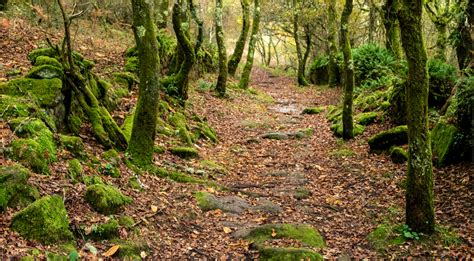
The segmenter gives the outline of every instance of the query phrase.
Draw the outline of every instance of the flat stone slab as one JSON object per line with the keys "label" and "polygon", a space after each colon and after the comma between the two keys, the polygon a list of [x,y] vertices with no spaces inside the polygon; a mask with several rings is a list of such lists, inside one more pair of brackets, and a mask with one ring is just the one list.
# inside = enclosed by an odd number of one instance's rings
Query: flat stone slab
{"label": "flat stone slab", "polygon": [[207,192],[203,192],[201,191],[194,194],[200,208],[204,211],[219,209],[224,212],[236,214],[241,214],[246,211],[255,212],[259,212],[259,211],[271,214],[276,214],[282,212],[283,210],[279,205],[270,201],[266,200],[261,200],[260,203],[255,206],[251,205],[244,199],[237,196],[227,196],[219,197]]}

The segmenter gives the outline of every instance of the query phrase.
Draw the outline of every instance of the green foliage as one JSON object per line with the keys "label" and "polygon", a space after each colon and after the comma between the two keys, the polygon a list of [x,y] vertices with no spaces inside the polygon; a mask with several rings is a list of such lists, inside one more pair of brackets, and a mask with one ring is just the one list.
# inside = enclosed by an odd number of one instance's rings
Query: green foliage
{"label": "green foliage", "polygon": [[79,160],[77,159],[71,159],[68,164],[68,168],[67,172],[69,176],[69,177],[72,181],[76,181],[81,179],[82,178],[83,170],[82,166]]}
{"label": "green foliage", "polygon": [[266,224],[251,230],[249,234],[243,238],[252,242],[258,246],[262,246],[267,241],[271,241],[275,239],[282,239],[284,238],[297,240],[309,247],[319,248],[323,248],[325,244],[323,239],[317,230],[308,225],[277,224]]}
{"label": "green foliage", "polygon": [[378,116],[377,112],[368,112],[364,113],[361,113],[354,116],[354,120],[361,125],[366,126],[371,124],[374,123]]}
{"label": "green foliage", "polygon": [[458,160],[463,156],[459,148],[463,145],[459,143],[463,140],[462,139],[457,128],[453,125],[448,123],[443,119],[440,119],[436,126],[433,129],[431,133],[431,146],[435,164],[439,167],[441,167],[454,162]]}
{"label": "green foliage", "polygon": [[28,169],[25,168],[20,165],[15,165],[11,166],[0,166],[0,211],[6,210],[6,207],[24,207],[26,206],[40,197],[38,190],[32,186],[27,183],[30,174]]}
{"label": "green foliage", "polygon": [[86,153],[85,152],[85,147],[81,138],[76,136],[72,136],[64,135],[60,134],[59,137],[60,144],[69,151],[70,153],[76,157],[81,157],[81,158],[85,157]]}
{"label": "green foliage", "polygon": [[107,222],[102,224],[97,224],[92,226],[91,232],[88,236],[94,240],[104,240],[108,239],[117,238],[119,235],[119,223],[116,219],[111,219]]}
{"label": "green foliage", "polygon": [[52,244],[71,240],[73,236],[69,229],[69,222],[62,198],[56,195],[54,196],[46,196],[34,202],[24,209],[14,215],[12,219],[11,226],[12,230],[16,231],[26,239],[37,240],[46,244]]}
{"label": "green foliage", "polygon": [[354,62],[355,70],[356,85],[360,85],[363,86],[369,82],[388,76],[393,74],[397,65],[395,57],[386,49],[376,45],[372,44],[367,44],[352,50],[353,58]]}
{"label": "green foliage", "polygon": [[449,97],[456,82],[456,68],[453,66],[443,61],[434,59],[428,61],[429,85],[430,90],[429,93],[429,105],[434,107],[441,108],[445,103]]}
{"label": "green foliage", "polygon": [[324,111],[326,109],[322,106],[318,107],[309,107],[304,109],[302,113],[303,114],[309,114],[311,115],[318,114]]}
{"label": "green foliage", "polygon": [[108,215],[117,213],[123,206],[132,202],[132,199],[128,197],[123,195],[118,189],[112,186],[101,184],[95,184],[87,187],[85,198],[86,202],[96,211],[100,213]]}
{"label": "green foliage", "polygon": [[62,70],[63,68],[62,64],[57,60],[57,59],[46,56],[38,56],[35,61],[33,66],[50,65],[56,67]]}

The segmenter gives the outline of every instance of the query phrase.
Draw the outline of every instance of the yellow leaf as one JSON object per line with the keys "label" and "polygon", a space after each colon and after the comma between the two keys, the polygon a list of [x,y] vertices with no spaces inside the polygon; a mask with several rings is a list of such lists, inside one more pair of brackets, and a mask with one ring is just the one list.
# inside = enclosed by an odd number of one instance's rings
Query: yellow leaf
{"label": "yellow leaf", "polygon": [[107,257],[111,257],[112,256],[117,252],[120,247],[120,245],[115,245],[111,247],[108,251],[103,254],[103,256]]}
{"label": "yellow leaf", "polygon": [[272,230],[272,234],[271,235],[272,237],[276,237],[277,235],[276,231],[273,229]]}
{"label": "yellow leaf", "polygon": [[216,192],[214,188],[210,187],[206,189],[208,190],[207,191],[210,193],[215,193]]}
{"label": "yellow leaf", "polygon": [[223,229],[224,233],[228,234],[232,232],[232,229],[228,227],[223,227]]}
{"label": "yellow leaf", "polygon": [[142,258],[146,258],[147,256],[147,255],[145,251],[141,251],[140,255]]}
{"label": "yellow leaf", "polygon": [[151,206],[151,210],[154,214],[155,213],[158,211],[158,207],[153,205]]}

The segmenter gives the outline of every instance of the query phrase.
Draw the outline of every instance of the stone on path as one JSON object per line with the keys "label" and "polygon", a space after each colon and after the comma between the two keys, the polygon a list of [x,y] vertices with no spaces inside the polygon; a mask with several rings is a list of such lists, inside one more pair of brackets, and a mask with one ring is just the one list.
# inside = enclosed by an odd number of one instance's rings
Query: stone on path
{"label": "stone on path", "polygon": [[246,211],[255,212],[259,211],[264,212],[271,214],[275,214],[279,213],[283,211],[281,207],[275,203],[268,200],[261,200],[260,203],[255,206],[251,205],[244,199],[237,196],[227,196],[219,197],[207,192],[199,191],[194,194],[200,208],[204,211],[208,211],[218,209],[222,210],[224,212],[236,214],[241,214]]}

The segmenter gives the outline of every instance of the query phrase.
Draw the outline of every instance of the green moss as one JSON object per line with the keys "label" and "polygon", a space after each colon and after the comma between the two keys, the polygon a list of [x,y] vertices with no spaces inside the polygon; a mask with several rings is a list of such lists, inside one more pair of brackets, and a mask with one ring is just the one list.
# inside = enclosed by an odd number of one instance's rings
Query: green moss
{"label": "green moss", "polygon": [[213,195],[209,193],[202,191],[198,191],[193,194],[197,202],[199,207],[204,211],[208,211],[213,210],[218,208],[217,206],[212,203],[214,202],[208,199]]}
{"label": "green moss", "polygon": [[49,174],[50,172],[47,159],[44,154],[44,150],[39,143],[32,139],[15,139],[11,144],[11,149],[12,147],[11,153],[13,159],[21,162],[26,166],[30,167],[34,171],[38,173],[45,174]]}
{"label": "green moss", "polygon": [[68,117],[68,121],[67,124],[71,132],[77,135],[79,135],[80,132],[82,128],[82,118],[77,114],[72,114]]}
{"label": "green moss", "polygon": [[11,224],[12,230],[17,231],[22,236],[27,239],[39,241],[46,244],[52,244],[71,240],[73,236],[69,229],[69,222],[62,198],[59,196],[46,196],[34,202],[24,209],[13,216]]}
{"label": "green moss", "polygon": [[331,156],[338,157],[338,158],[349,157],[355,156],[356,154],[353,150],[349,149],[337,149],[339,150],[335,150],[330,153]]}
{"label": "green moss", "polygon": [[405,238],[401,236],[396,232],[397,225],[387,224],[380,225],[373,231],[368,235],[367,239],[373,248],[379,252],[384,252],[388,250],[391,246],[396,245],[401,245],[405,243]]}
{"label": "green moss", "polygon": [[285,140],[289,139],[289,135],[286,133],[274,132],[270,132],[272,133],[267,133],[263,135],[262,134],[262,138],[274,140]]}
{"label": "green moss", "polygon": [[394,146],[390,148],[390,154],[391,160],[395,163],[400,164],[406,162],[408,159],[408,154],[406,150],[400,147],[399,147]]}
{"label": "green moss", "polygon": [[59,78],[59,79],[63,78],[64,74],[64,72],[59,68],[55,66],[47,64],[42,65],[33,67],[25,77],[27,78],[38,79],[50,79]]}
{"label": "green moss", "polygon": [[325,108],[321,106],[322,107],[313,107],[305,108],[302,113],[303,114],[309,114],[311,115],[318,114],[324,111],[325,109]]}
{"label": "green moss", "polygon": [[123,206],[132,202],[132,199],[128,197],[123,195],[118,189],[112,186],[101,184],[96,184],[87,187],[85,199],[94,210],[105,215],[117,213]]}
{"label": "green moss", "polygon": [[435,163],[438,167],[444,166],[455,161],[456,157],[460,157],[459,152],[457,149],[457,143],[459,134],[458,129],[454,126],[441,119],[432,131],[431,134],[431,145],[434,159]]}
{"label": "green moss", "polygon": [[133,189],[137,190],[141,190],[143,189],[141,183],[140,185],[139,179],[135,176],[133,176],[129,178],[128,183],[129,187],[131,187]]}
{"label": "green moss", "polygon": [[342,119],[342,108],[334,107],[328,107],[328,112],[326,116],[327,120],[334,123]]}
{"label": "green moss", "polygon": [[113,78],[113,83],[122,87],[126,87],[128,90],[132,90],[133,87],[136,83],[137,85],[139,81],[136,75],[132,73],[128,72],[119,72],[113,74],[114,80]]}
{"label": "green moss", "polygon": [[378,116],[379,115],[375,112],[367,112],[365,113],[361,113],[354,116],[354,120],[361,125],[365,125],[364,126],[374,123]]}
{"label": "green moss", "polygon": [[22,78],[13,80],[4,85],[0,85],[0,94],[5,94],[13,96],[25,96],[30,97],[36,101],[40,106],[49,107],[55,107],[57,103],[58,97],[62,96],[61,89],[62,91],[62,81],[59,79],[36,79]]}
{"label": "green moss", "polygon": [[154,153],[158,154],[162,154],[166,152],[166,148],[162,146],[156,145],[154,147]]}
{"label": "green moss", "polygon": [[91,176],[84,176],[83,179],[83,183],[87,186],[89,186],[97,184],[105,184],[100,176],[93,175]]}
{"label": "green moss", "polygon": [[[343,126],[342,121],[338,121],[338,122],[333,124],[330,128],[337,137],[342,137],[343,133]],[[355,136],[357,136],[363,133],[366,127],[357,123],[354,123],[353,130],[354,137]]]}
{"label": "green moss", "polygon": [[320,254],[310,250],[295,248],[264,248],[259,250],[260,260],[276,261],[299,260],[309,260],[313,261],[315,260],[320,261],[324,260],[323,256]]}
{"label": "green moss", "polygon": [[38,111],[38,107],[31,101],[22,97],[14,97],[7,95],[0,95],[0,119],[7,120],[11,118],[22,117],[26,117]]}
{"label": "green moss", "polygon": [[138,73],[139,69],[139,62],[138,57],[133,56],[127,59],[124,67],[124,71],[134,73]]}
{"label": "green moss", "polygon": [[209,170],[218,172],[222,174],[225,174],[229,171],[223,166],[222,166],[215,162],[211,160],[203,160],[200,162],[200,166],[204,168]]}
{"label": "green moss", "polygon": [[56,67],[62,70],[63,68],[62,64],[57,60],[57,59],[46,56],[38,56],[35,61],[33,66],[50,65]]}
{"label": "green moss", "polygon": [[107,222],[102,224],[98,224],[93,226],[90,234],[89,237],[94,240],[105,240],[109,239],[116,238],[119,236],[119,223],[116,219],[112,219]]}
{"label": "green moss", "polygon": [[206,138],[215,143],[219,142],[218,141],[218,138],[216,132],[209,126],[207,122],[200,122],[199,124],[198,122],[197,133],[197,137],[199,138],[204,137],[202,138]]}
{"label": "green moss", "polygon": [[128,260],[143,260],[140,256],[141,252],[144,251],[148,251],[149,249],[145,242],[143,242],[139,240],[128,241],[118,240],[114,240],[111,242],[120,246],[117,255],[118,258]]}
{"label": "green moss", "polygon": [[257,245],[262,246],[265,241],[270,241],[276,239],[280,239],[284,238],[297,240],[306,245],[310,247],[319,248],[323,248],[325,245],[324,241],[322,237],[317,230],[308,225],[277,224],[267,224],[258,227],[250,231],[250,233],[243,238],[247,240],[253,242]]}
{"label": "green moss", "polygon": [[6,207],[24,207],[26,206],[40,197],[38,190],[32,186],[27,183],[30,174],[28,169],[25,168],[20,165],[14,165],[10,166],[0,166],[0,211],[6,210]]}
{"label": "green moss", "polygon": [[305,138],[311,137],[314,133],[314,129],[312,128],[306,128],[304,129],[300,129],[298,130],[294,133],[295,137],[300,139]]}
{"label": "green moss", "polygon": [[70,153],[76,157],[80,157],[82,158],[86,156],[85,149],[85,147],[81,138],[76,136],[60,135],[59,138],[60,144],[69,151]]}
{"label": "green moss", "polygon": [[131,114],[126,116],[126,117],[121,127],[122,131],[125,136],[128,142],[129,141],[131,136],[133,125],[134,118],[134,114],[133,113]]}
{"label": "green moss", "polygon": [[308,190],[304,188],[298,188],[294,193],[294,197],[299,200],[309,198],[311,196],[311,192]]}
{"label": "green moss", "polygon": [[124,227],[127,228],[131,228],[135,223],[133,218],[129,216],[120,216],[118,219],[118,221],[119,225]]}
{"label": "green moss", "polygon": [[181,158],[187,159],[200,157],[199,156],[199,152],[195,148],[189,147],[174,147],[170,149],[170,151],[171,153]]}
{"label": "green moss", "polygon": [[406,125],[402,125],[388,130],[387,131],[383,131],[371,137],[368,141],[371,150],[374,151],[381,150],[385,150],[389,149],[392,145],[402,145],[408,143],[408,129]]}
{"label": "green moss", "polygon": [[36,59],[41,56],[54,57],[58,54],[57,53],[54,49],[50,48],[42,48],[34,50],[28,54],[28,59],[32,62],[30,63],[34,64],[36,63]]}
{"label": "green moss", "polygon": [[78,159],[71,159],[68,164],[68,168],[67,172],[69,176],[69,177],[72,181],[76,181],[80,179],[82,177],[83,171],[82,165]]}
{"label": "green moss", "polygon": [[165,169],[154,166],[147,170],[152,174],[156,176],[164,178],[168,178],[174,181],[181,183],[185,183],[204,184],[208,184],[208,182],[204,180],[197,178],[191,176],[180,172],[172,171],[168,171]]}
{"label": "green moss", "polygon": [[102,155],[103,159],[104,159],[110,163],[114,165],[117,165],[121,160],[119,153],[114,149],[109,149],[111,150],[105,151]]}

